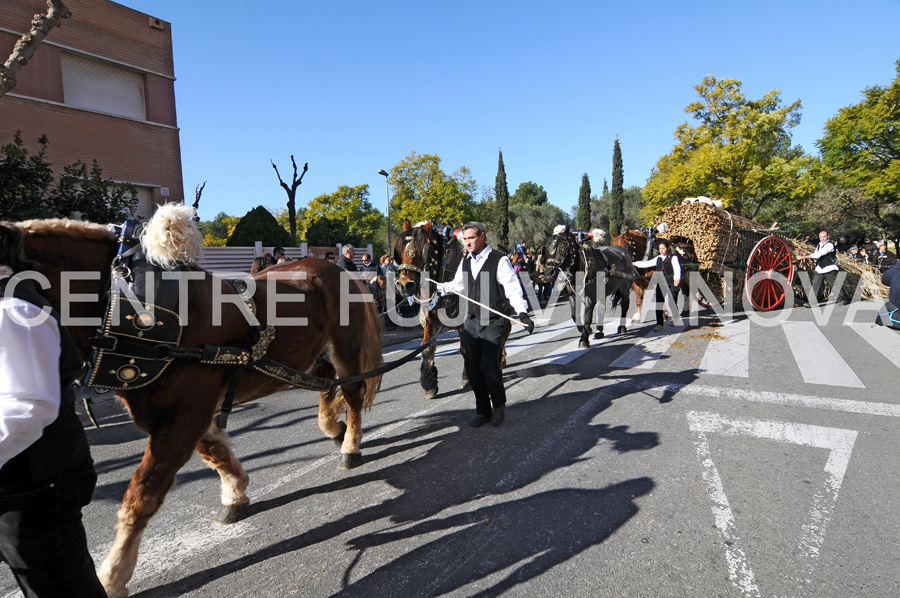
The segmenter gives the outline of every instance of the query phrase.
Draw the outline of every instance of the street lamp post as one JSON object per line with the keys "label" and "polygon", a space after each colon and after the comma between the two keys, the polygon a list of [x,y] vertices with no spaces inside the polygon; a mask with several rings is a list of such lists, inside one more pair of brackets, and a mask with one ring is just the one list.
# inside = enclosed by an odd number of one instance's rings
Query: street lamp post
{"label": "street lamp post", "polygon": [[388,177],[389,173],[382,169],[377,172],[385,177],[386,185],[387,209],[386,213],[387,215],[387,239],[388,243],[387,248],[388,255],[392,255],[391,229],[390,212],[390,198]]}

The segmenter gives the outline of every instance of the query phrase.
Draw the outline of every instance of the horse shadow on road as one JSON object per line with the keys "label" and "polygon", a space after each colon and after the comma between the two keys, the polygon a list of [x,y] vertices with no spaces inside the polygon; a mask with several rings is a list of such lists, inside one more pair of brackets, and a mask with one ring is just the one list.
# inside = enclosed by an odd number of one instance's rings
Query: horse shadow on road
{"label": "horse shadow on road", "polygon": [[[631,392],[624,384],[619,395],[613,383],[602,393],[558,392],[558,386],[537,399],[519,400],[511,396],[504,426],[473,429],[465,425],[474,410],[451,410],[420,418],[393,435],[362,446],[368,455],[362,467],[343,478],[254,503],[251,517],[265,517],[268,511],[335,492],[371,493],[373,483],[392,486],[391,497],[372,505],[366,498],[349,496],[343,503],[369,505],[292,536],[135,596],[185,595],[219,579],[282,556],[314,547],[332,552],[335,564],[345,563],[345,575],[339,586],[317,587],[316,592],[375,595],[379,586],[385,595],[426,595],[449,592],[471,583],[481,584],[484,595],[496,594],[535,577],[604,540],[627,523],[639,510],[635,499],[650,492],[656,484],[648,477],[627,479],[598,488],[559,487],[566,474],[552,474],[594,460],[603,468],[618,454],[659,447],[657,432],[629,430],[627,426],[593,422],[618,397]],[[433,561],[440,568],[425,585],[415,583],[409,573]],[[448,564],[471,559],[477,548],[489,540],[488,558],[454,567]],[[499,581],[486,578],[513,564],[516,570]],[[381,559],[370,562],[363,555],[379,547]],[[459,514],[441,517],[448,510]],[[393,555],[385,565],[384,554]]]}

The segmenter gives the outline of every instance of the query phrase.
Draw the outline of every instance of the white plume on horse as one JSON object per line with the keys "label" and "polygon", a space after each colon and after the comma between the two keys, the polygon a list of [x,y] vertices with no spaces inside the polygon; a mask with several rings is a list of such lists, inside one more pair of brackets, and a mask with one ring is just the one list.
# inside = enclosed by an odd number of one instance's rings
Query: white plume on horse
{"label": "white plume on horse", "polygon": [[553,235],[557,235],[562,233],[566,231],[566,225],[562,224],[558,224],[553,230]]}
{"label": "white plume on horse", "polygon": [[173,269],[176,265],[195,263],[199,257],[204,244],[202,236],[194,220],[195,211],[193,207],[175,203],[167,203],[159,208],[145,227],[140,239],[147,259],[151,263],[166,269]]}
{"label": "white plume on horse", "polygon": [[667,223],[663,222],[663,223],[656,227],[658,233],[663,234],[667,233],[668,227]]}
{"label": "white plume on horse", "polygon": [[595,228],[588,234],[595,242],[606,242],[608,238],[607,232],[603,229]]}

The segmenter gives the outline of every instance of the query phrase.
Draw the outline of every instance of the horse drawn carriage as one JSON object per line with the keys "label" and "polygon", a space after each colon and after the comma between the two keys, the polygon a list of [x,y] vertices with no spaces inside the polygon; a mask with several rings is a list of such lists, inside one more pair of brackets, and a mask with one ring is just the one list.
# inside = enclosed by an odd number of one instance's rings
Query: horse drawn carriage
{"label": "horse drawn carriage", "polygon": [[731,299],[738,301],[745,289],[753,309],[764,312],[783,307],[787,296],[786,289],[792,285],[795,272],[791,239],[779,231],[764,228],[751,220],[729,213],[716,202],[703,198],[695,199],[691,198],[680,204],[665,208],[654,229],[666,237],[678,253],[682,269],[688,272],[697,270],[720,302],[726,300],[727,273],[731,273]]}

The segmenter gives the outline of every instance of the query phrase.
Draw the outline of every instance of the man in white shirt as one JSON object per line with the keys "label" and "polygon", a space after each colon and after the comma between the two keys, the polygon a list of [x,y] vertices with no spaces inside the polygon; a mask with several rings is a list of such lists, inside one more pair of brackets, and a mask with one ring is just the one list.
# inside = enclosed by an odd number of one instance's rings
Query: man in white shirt
{"label": "man in white shirt", "polygon": [[810,254],[799,255],[797,259],[816,259],[817,263],[812,283],[811,295],[808,299],[810,305],[817,305],[819,293],[823,280],[827,281],[831,289],[831,294],[843,303],[847,303],[842,298],[842,294],[839,289],[836,295],[834,286],[839,269],[836,248],[834,244],[829,238],[828,232],[824,230],[819,233],[819,243],[815,251]]}
{"label": "man in white shirt", "polygon": [[105,592],[97,577],[81,518],[81,508],[90,502],[97,479],[83,427],[74,410],[74,392],[71,385],[80,370],[80,363],[73,343],[66,330],[60,327],[57,314],[37,292],[32,282],[13,275],[30,269],[22,248],[22,234],[12,225],[0,224],[0,559],[9,565],[23,593],[30,597],[72,596],[105,597]]}
{"label": "man in white shirt", "polygon": [[[452,281],[436,285],[440,294],[455,293],[474,300],[504,314],[515,314],[530,333],[535,326],[527,314],[528,309],[520,283],[507,256],[492,249],[486,242],[486,228],[482,222],[469,222],[462,228],[462,241],[467,252],[460,264]],[[465,368],[476,399],[476,417],[469,425],[478,428],[489,422],[496,428],[504,421],[506,397],[501,368],[502,341],[510,324],[507,319],[466,300],[466,316],[463,326],[463,335]]]}

